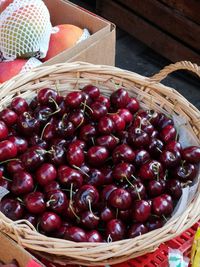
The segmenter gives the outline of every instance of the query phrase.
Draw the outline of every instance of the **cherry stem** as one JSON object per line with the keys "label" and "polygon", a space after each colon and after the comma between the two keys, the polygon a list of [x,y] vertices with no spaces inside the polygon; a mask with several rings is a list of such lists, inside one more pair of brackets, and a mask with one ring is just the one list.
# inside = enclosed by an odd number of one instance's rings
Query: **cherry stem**
{"label": "cherry stem", "polygon": [[47,123],[44,127],[41,134],[40,139],[42,139],[43,141],[43,136],[46,129],[51,123]]}
{"label": "cherry stem", "polygon": [[77,219],[78,220],[80,221],[80,217],[76,214],[72,205],[73,203],[73,183],[71,183],[70,188],[70,196],[69,207],[74,215]]}
{"label": "cherry stem", "polygon": [[137,185],[133,185],[130,181],[126,176],[124,176],[128,183],[134,188],[136,188],[137,196],[138,194],[138,199],[141,200],[141,197],[138,191],[138,189]]}
{"label": "cherry stem", "polygon": [[8,182],[12,182],[12,180],[5,177],[5,176],[1,177],[5,180],[10,181]]}
{"label": "cherry stem", "polygon": [[162,215],[162,216],[166,223],[168,221],[166,217],[164,216],[166,215]]}
{"label": "cherry stem", "polygon": [[2,164],[8,163],[15,160],[19,160],[19,158],[13,158],[11,159],[10,159],[0,162],[0,166]]}
{"label": "cherry stem", "polygon": [[184,168],[184,164],[187,162],[184,160],[180,162],[182,163],[181,164],[182,168]]}
{"label": "cherry stem", "polygon": [[36,192],[38,187],[38,185],[37,183],[34,189],[34,192]]}
{"label": "cherry stem", "polygon": [[158,146],[157,149],[161,154],[162,152],[162,151]]}
{"label": "cherry stem", "polygon": [[56,110],[59,110],[60,112],[60,109],[57,103],[54,98],[50,97],[49,99],[55,104]]}
{"label": "cherry stem", "polygon": [[21,205],[25,206],[25,205],[22,199],[18,197],[17,198],[17,199],[20,203]]}
{"label": "cherry stem", "polygon": [[114,139],[115,137],[115,139],[119,144],[119,138],[118,138],[112,134],[111,135]]}
{"label": "cherry stem", "polygon": [[76,166],[77,165],[72,165],[72,167],[78,170],[84,174],[85,176],[89,177],[89,175],[85,172],[82,170],[80,170],[82,169]]}
{"label": "cherry stem", "polygon": [[96,219],[100,219],[93,213],[91,205],[91,202],[90,197],[88,200],[89,210],[93,215]]}
{"label": "cherry stem", "polygon": [[50,199],[51,200],[47,201],[46,206],[49,207],[51,203],[57,202],[56,201],[56,200],[50,197]]}
{"label": "cherry stem", "polygon": [[69,116],[67,115],[69,114],[65,113],[62,118],[62,127],[64,127],[64,120],[66,116]]}
{"label": "cherry stem", "polygon": [[86,106],[93,114],[93,110],[86,104],[86,100],[80,104],[84,105],[84,113],[85,111]]}
{"label": "cherry stem", "polygon": [[39,228],[40,222],[39,220],[36,226],[36,229],[39,233]]}
{"label": "cherry stem", "polygon": [[91,137],[91,138],[93,145],[94,146],[95,146],[95,142],[93,137]]}
{"label": "cherry stem", "polygon": [[84,118],[82,118],[81,122],[79,124],[76,128],[77,129],[83,124],[84,120]]}
{"label": "cherry stem", "polygon": [[112,238],[110,234],[109,234],[107,239],[107,243],[111,243],[112,242]]}
{"label": "cherry stem", "polygon": [[136,181],[137,181],[137,179],[132,173],[131,177]]}
{"label": "cherry stem", "polygon": [[118,217],[119,209],[117,207],[116,212],[116,219],[118,219]]}

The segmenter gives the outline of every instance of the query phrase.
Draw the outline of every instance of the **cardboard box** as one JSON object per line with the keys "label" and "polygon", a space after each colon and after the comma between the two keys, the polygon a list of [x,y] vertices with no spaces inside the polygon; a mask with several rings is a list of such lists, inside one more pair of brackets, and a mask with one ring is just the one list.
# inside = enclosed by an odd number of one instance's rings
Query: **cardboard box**
{"label": "cardboard box", "polygon": [[116,32],[115,27],[113,24],[102,18],[68,1],[58,0],[44,0],[50,12],[52,25],[55,26],[61,24],[73,24],[82,28],[86,28],[90,31],[91,35],[89,38],[79,43],[75,46],[71,48],[66,50],[53,58],[44,63],[43,65],[51,65],[57,63],[79,61],[83,61],[96,64],[115,65],[115,44]]}
{"label": "cardboard box", "polygon": [[20,267],[41,267],[45,266],[41,263],[34,257],[10,238],[1,233],[0,234],[0,261],[2,261],[4,263],[10,263],[13,259],[17,260],[18,263]]}

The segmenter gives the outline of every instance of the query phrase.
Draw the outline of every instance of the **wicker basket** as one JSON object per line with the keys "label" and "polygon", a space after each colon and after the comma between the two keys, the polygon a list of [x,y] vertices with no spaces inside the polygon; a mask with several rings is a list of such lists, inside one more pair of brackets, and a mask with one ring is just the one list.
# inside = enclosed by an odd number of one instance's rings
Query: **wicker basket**
{"label": "wicker basket", "polygon": [[[162,70],[159,74],[155,75],[151,78],[147,78],[131,72],[108,66],[100,66],[76,62],[78,63],[62,64],[38,68],[33,71],[26,74],[17,76],[6,83],[0,86],[0,104],[2,108],[8,104],[14,95],[18,94],[26,98],[32,98],[39,89],[46,87],[57,88],[61,94],[65,94],[70,91],[78,89],[84,85],[90,83],[98,85],[105,95],[109,95],[115,88],[113,81],[125,87],[132,96],[136,96],[139,100],[143,107],[150,108],[170,114],[177,114],[186,118],[188,122],[187,127],[196,137],[200,144],[200,114],[198,110],[176,91],[159,83],[164,78],[171,72],[181,69],[189,70],[195,73],[200,77],[200,68],[196,65],[189,62],[182,62],[170,65]],[[193,201],[180,216],[171,220],[161,228],[135,238],[109,243],[77,243],[69,241],[47,237],[36,232],[33,226],[25,220],[14,222],[10,220],[0,213],[0,230],[6,233],[24,247],[46,256],[57,262],[61,261],[88,266],[93,266],[119,263],[146,253],[152,251],[161,243],[176,237],[200,219],[200,193],[199,189]]]}

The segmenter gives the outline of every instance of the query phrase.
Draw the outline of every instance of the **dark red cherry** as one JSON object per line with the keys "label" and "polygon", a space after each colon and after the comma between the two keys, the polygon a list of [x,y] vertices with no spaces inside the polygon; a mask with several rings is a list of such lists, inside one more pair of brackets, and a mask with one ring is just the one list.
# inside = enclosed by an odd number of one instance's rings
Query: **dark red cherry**
{"label": "dark red cherry", "polygon": [[110,107],[110,99],[105,96],[101,95],[96,99],[96,102],[99,102],[106,106],[107,109],[111,108]]}
{"label": "dark red cherry", "polygon": [[146,132],[139,128],[135,128],[133,127],[129,129],[128,136],[128,142],[131,146],[135,148],[135,147],[138,148],[147,147],[149,145],[150,141],[149,135]]}
{"label": "dark red cherry", "polygon": [[99,120],[98,125],[98,129],[99,133],[104,134],[102,135],[107,135],[112,133],[113,131],[114,133],[114,128],[115,126],[113,121],[110,117],[106,116],[104,116]]}
{"label": "dark red cherry", "polygon": [[127,210],[120,210],[116,211],[116,215],[117,215],[119,219],[126,223],[130,222],[131,216],[131,210],[129,209]]}
{"label": "dark red cherry", "polygon": [[93,230],[87,233],[87,242],[103,242],[103,239],[99,232],[97,230]]}
{"label": "dark red cherry", "polygon": [[143,180],[152,180],[160,177],[160,176],[163,172],[163,168],[161,163],[155,160],[152,160],[145,163],[145,164],[140,167],[139,173],[139,177]]}
{"label": "dark red cherry", "polygon": [[173,140],[169,142],[168,142],[165,147],[165,150],[172,151],[173,152],[177,152],[175,151],[181,152],[182,148],[182,144],[181,146],[180,142]]}
{"label": "dark red cherry", "polygon": [[131,195],[127,190],[120,188],[115,190],[110,194],[110,195],[108,199],[109,205],[110,205],[115,208],[117,208],[123,210],[129,209],[132,203],[132,200]]}
{"label": "dark red cherry", "polygon": [[46,204],[45,202],[44,195],[40,192],[35,191],[35,192],[30,193],[25,197],[24,201],[26,208],[30,213],[35,214],[40,214],[44,212],[46,208]]}
{"label": "dark red cherry", "polygon": [[111,208],[106,206],[107,207],[105,207],[101,210],[100,217],[102,221],[106,222],[111,220],[115,218],[115,213]]}
{"label": "dark red cherry", "polygon": [[23,171],[24,170],[24,166],[22,162],[21,161],[16,159],[17,160],[13,160],[9,162],[8,161],[6,168],[9,174],[14,174],[20,171]]}
{"label": "dark red cherry", "polygon": [[137,222],[143,222],[147,221],[149,217],[151,214],[151,206],[149,202],[145,200],[137,200],[134,204],[132,212],[132,218]]}
{"label": "dark red cherry", "polygon": [[69,187],[73,184],[73,187],[76,188],[80,188],[82,186],[83,180],[82,174],[79,171],[64,165],[63,165],[59,167],[58,172],[58,179],[62,185]]}
{"label": "dark red cherry", "polygon": [[116,219],[112,219],[114,220],[109,221],[106,226],[106,233],[107,241],[110,242],[116,241],[124,239],[125,235],[125,227],[124,223],[120,220]]}
{"label": "dark red cherry", "polygon": [[184,160],[185,160],[190,163],[200,163],[200,147],[196,146],[191,146],[183,149],[181,154],[183,159]]}
{"label": "dark red cherry", "polygon": [[47,193],[47,200],[46,205],[48,209],[50,209],[55,212],[59,214],[64,213],[68,206],[69,206],[69,202],[64,192],[60,190],[55,190]]}
{"label": "dark red cherry", "polygon": [[90,211],[84,211],[81,215],[80,219],[82,226],[88,229],[93,230],[91,229],[96,229],[98,225],[99,221],[99,218]]}
{"label": "dark red cherry", "polygon": [[133,123],[133,127],[138,128],[140,128],[145,132],[150,135],[153,133],[154,129],[154,127],[147,118],[143,118],[138,115],[135,119]]}
{"label": "dark red cherry", "polygon": [[131,177],[135,172],[135,167],[131,164],[123,162],[122,163],[118,163],[118,164],[114,166],[113,173],[113,175],[112,173],[114,179],[119,180],[125,180],[126,182],[126,179],[130,179]]}
{"label": "dark red cherry", "polygon": [[154,130],[150,136],[150,137],[154,139],[155,138],[159,138],[159,132],[156,130]]}
{"label": "dark red cherry", "polygon": [[85,210],[89,209],[89,206],[97,204],[97,203],[99,199],[99,194],[97,190],[94,186],[90,185],[83,185],[78,191],[76,195],[76,203],[79,208]]}
{"label": "dark red cherry", "polygon": [[82,229],[78,227],[74,226],[73,227],[69,227],[66,231],[64,239],[69,240],[75,242],[87,242],[87,236],[86,232]]}
{"label": "dark red cherry", "polygon": [[40,219],[40,225],[42,230],[46,233],[48,233],[59,230],[59,229],[61,226],[61,219],[56,213],[50,212],[47,212],[43,213],[43,214]]}
{"label": "dark red cherry", "polygon": [[42,89],[38,92],[37,97],[38,102],[42,105],[49,105],[49,104],[53,106],[54,106],[54,101],[58,102],[57,101],[58,97],[58,93],[54,90],[49,88],[45,88],[43,89]]}
{"label": "dark red cherry", "polygon": [[87,155],[87,157],[88,163],[92,165],[93,166],[98,166],[98,167],[103,165],[108,158],[109,154],[108,150],[104,147],[100,146],[93,146],[88,150]]}
{"label": "dark red cherry", "polygon": [[171,214],[173,210],[173,204],[171,196],[166,194],[161,195],[153,199],[152,200],[152,211],[155,215],[160,216],[166,216],[171,215]]}
{"label": "dark red cherry", "polygon": [[87,142],[91,141],[95,136],[96,136],[97,132],[96,128],[93,125],[89,124],[85,124],[87,125],[83,125],[80,129],[79,138],[84,141]]}
{"label": "dark red cherry", "polygon": [[0,140],[3,140],[7,138],[8,134],[8,129],[6,125],[3,121],[0,121]]}
{"label": "dark red cherry", "polygon": [[159,129],[162,129],[166,127],[167,126],[174,126],[174,121],[170,118],[165,115],[165,114],[161,114],[160,113],[159,118],[157,125]]}
{"label": "dark red cherry", "polygon": [[47,141],[45,142],[52,140],[54,138],[55,134],[56,127],[55,126],[55,121],[54,123],[50,122],[49,123],[45,125],[42,131],[42,135],[41,135],[40,139]]}
{"label": "dark red cherry", "polygon": [[112,150],[116,147],[119,142],[119,139],[111,135],[105,135],[101,136],[96,139],[96,143],[98,146],[102,146],[107,148],[107,149],[111,151]]}
{"label": "dark red cherry", "polygon": [[143,149],[139,149],[141,150],[137,150],[136,149],[135,154],[134,164],[138,166],[142,166],[144,164],[148,161],[150,160],[150,156],[149,152]]}
{"label": "dark red cherry", "polygon": [[74,134],[75,130],[75,128],[72,122],[70,121],[64,120],[62,120],[57,123],[55,131],[56,131],[56,135],[63,138],[70,137]]}
{"label": "dark red cherry", "polygon": [[32,214],[26,213],[24,217],[24,219],[28,221],[35,227],[37,226],[37,217],[36,216]]}
{"label": "dark red cherry", "polygon": [[26,136],[30,136],[34,134],[39,132],[40,125],[39,120],[38,120],[31,115],[30,113],[26,112],[25,112],[19,116],[18,122],[17,126],[20,133]]}
{"label": "dark red cherry", "polygon": [[132,225],[131,226],[128,231],[128,238],[135,238],[133,237],[139,236],[148,232],[148,229],[144,224],[140,223],[136,223]]}
{"label": "dark red cherry", "polygon": [[146,197],[146,189],[143,183],[142,183],[138,181],[139,182],[134,182],[133,181],[132,186],[131,186],[126,190],[130,193],[133,200],[145,199]]}
{"label": "dark red cherry", "polygon": [[171,179],[167,181],[166,182],[166,193],[170,195],[171,195],[172,199],[176,199],[176,200],[180,199],[180,198],[182,194],[182,187],[180,181],[177,179]]}
{"label": "dark red cherry", "polygon": [[152,125],[157,126],[158,123],[160,118],[159,113],[154,110],[148,110],[146,111],[142,110],[138,112],[138,115],[143,118],[146,118]]}
{"label": "dark red cherry", "polygon": [[12,110],[8,108],[3,109],[0,113],[0,118],[3,122],[4,121],[5,124],[10,127],[10,126],[14,125],[17,121],[18,119],[18,115]]}
{"label": "dark red cherry", "polygon": [[167,168],[170,168],[176,166],[180,163],[181,159],[181,155],[180,152],[176,151],[173,151],[175,152],[165,150],[165,151],[162,152],[159,159],[163,166]]}
{"label": "dark red cherry", "polygon": [[140,106],[138,100],[136,98],[132,97],[133,98],[129,99],[129,101],[126,107],[132,114],[134,114],[139,110]]}
{"label": "dark red cherry", "polygon": [[103,173],[100,170],[96,169],[90,169],[89,174],[88,172],[89,177],[87,179],[87,184],[88,184],[92,185],[96,187],[100,186],[104,184],[105,177]]}
{"label": "dark red cherry", "polygon": [[111,184],[106,186],[105,186],[101,193],[101,198],[103,202],[109,201],[108,200],[108,199],[110,195],[113,191],[117,189],[117,187],[115,185]]}
{"label": "dark red cherry", "polygon": [[121,88],[117,90],[111,94],[110,99],[112,105],[116,108],[125,108],[129,102],[130,100],[130,98],[128,92],[122,88]]}
{"label": "dark red cherry", "polygon": [[45,125],[53,112],[53,111],[50,107],[46,106],[41,106],[43,107],[38,106],[40,107],[37,107],[35,111],[34,110],[35,118],[39,121],[40,121],[41,124]]}
{"label": "dark red cherry", "polygon": [[[41,138],[40,136],[36,134],[36,135],[31,136],[28,140],[29,146],[38,146],[44,149],[47,149],[48,148],[48,144],[47,141],[46,141],[42,139]],[[23,152],[25,152],[24,150]]]}
{"label": "dark red cherry", "polygon": [[149,147],[148,147],[150,155],[153,157],[158,158],[161,154],[164,148],[164,145],[162,141],[156,138],[151,138],[150,141]]}
{"label": "dark red cherry", "polygon": [[36,172],[35,177],[38,183],[42,186],[44,186],[48,184],[54,180],[55,180],[57,176],[57,172],[55,167],[51,164],[47,163],[45,163],[39,167]]}
{"label": "dark red cherry", "polygon": [[68,150],[66,154],[67,156],[67,160],[69,164],[73,167],[74,166],[81,167],[81,166],[84,162],[84,153],[83,149],[76,145],[77,144],[71,143],[68,148]]}
{"label": "dark red cherry", "polygon": [[112,120],[114,124],[114,129],[116,133],[119,133],[124,130],[126,125],[125,120],[123,120],[121,116],[119,114],[115,113],[111,114],[109,116]]}
{"label": "dark red cherry", "polygon": [[168,143],[168,142],[176,139],[176,137],[177,133],[175,128],[173,127],[175,126],[169,125],[165,126],[161,131],[160,134],[160,138],[164,143]]}
{"label": "dark red cherry", "polygon": [[44,162],[45,150],[41,148],[38,146],[34,147],[32,147],[30,148],[20,156],[20,160],[22,161],[24,166],[26,167],[24,168],[31,171],[34,170],[40,166]]}
{"label": "dark red cherry", "polygon": [[100,95],[100,91],[99,88],[93,85],[89,85],[85,86],[82,90],[82,92],[83,92],[89,95],[90,98],[94,100],[98,99]]}
{"label": "dark red cherry", "polygon": [[150,197],[155,197],[161,195],[163,192],[164,194],[165,188],[163,184],[160,180],[152,180],[150,181],[149,182],[147,187],[147,191]]}
{"label": "dark red cherry", "polygon": [[72,144],[82,149],[83,150],[87,149],[86,148],[86,142],[85,142],[82,140],[77,139],[75,140],[70,144]]}
{"label": "dark red cherry", "polygon": [[133,118],[133,116],[131,112],[126,108],[122,108],[124,109],[119,109],[118,112],[119,116],[128,124],[132,122]]}
{"label": "dark red cherry", "polygon": [[22,219],[24,211],[23,207],[22,206],[19,201],[11,198],[3,198],[0,202],[0,210],[5,216],[14,221],[21,219]]}
{"label": "dark red cherry", "polygon": [[47,193],[51,191],[58,190],[62,189],[61,188],[59,183],[55,181],[53,181],[49,183],[45,186],[44,187],[44,192]]}
{"label": "dark red cherry", "polygon": [[50,151],[52,152],[48,155],[49,157],[49,161],[53,164],[57,166],[62,165],[66,163],[66,158],[65,149],[62,147],[58,145],[54,146],[52,146]]}
{"label": "dark red cherry", "polygon": [[28,147],[28,143],[25,138],[24,138],[17,136],[11,136],[7,139],[16,145],[17,149],[17,150],[19,154],[24,152],[26,151]]}
{"label": "dark red cherry", "polygon": [[147,227],[149,231],[153,231],[153,230],[161,228],[163,226],[163,222],[162,219],[158,218],[160,217],[155,216],[151,216],[146,223],[146,227]]}
{"label": "dark red cherry", "polygon": [[71,108],[76,108],[80,107],[81,103],[82,103],[83,99],[81,92],[77,91],[75,91],[68,93],[68,94],[65,98],[65,102],[66,106],[69,106]]}
{"label": "dark red cherry", "polygon": [[90,116],[94,121],[98,121],[107,114],[107,110],[106,106],[99,102],[95,102],[91,104],[89,111],[88,111]]}
{"label": "dark red cherry", "polygon": [[84,125],[85,120],[83,110],[79,109],[77,109],[72,111],[71,111],[68,116],[68,120],[72,122],[75,128],[76,128],[82,125],[83,123]]}
{"label": "dark red cherry", "polygon": [[134,160],[135,156],[135,154],[131,147],[125,144],[124,144],[117,146],[114,150],[112,154],[112,157],[115,164],[121,162],[130,162],[130,163]]}
{"label": "dark red cherry", "polygon": [[12,193],[19,196],[19,195],[26,194],[30,192],[34,189],[34,182],[32,177],[29,173],[22,171],[19,172],[14,174],[13,179],[11,185],[11,189]]}
{"label": "dark red cherry", "polygon": [[0,142],[0,162],[5,161],[9,159],[10,159],[14,158],[17,154],[17,147],[13,142],[6,140]]}
{"label": "dark red cherry", "polygon": [[24,99],[20,97],[16,97],[12,100],[11,105],[12,111],[13,109],[15,113],[16,112],[18,115],[22,114],[28,110],[28,104],[25,99]]}
{"label": "dark red cherry", "polygon": [[103,173],[104,177],[104,185],[111,184],[113,181],[112,168],[108,166],[109,167],[105,167],[101,168],[101,172]]}
{"label": "dark red cherry", "polygon": [[186,163],[180,166],[176,166],[178,167],[173,168],[172,173],[173,177],[180,180],[183,183],[188,181],[191,180],[191,181],[197,176],[198,170],[196,165],[190,163]]}

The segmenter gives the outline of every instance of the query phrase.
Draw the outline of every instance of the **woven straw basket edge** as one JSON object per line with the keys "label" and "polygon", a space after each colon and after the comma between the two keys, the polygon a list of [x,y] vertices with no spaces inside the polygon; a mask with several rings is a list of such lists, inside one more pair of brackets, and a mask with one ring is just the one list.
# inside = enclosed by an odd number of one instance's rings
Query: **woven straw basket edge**
{"label": "woven straw basket edge", "polygon": [[[109,66],[95,65],[80,62],[59,64],[35,69],[25,74],[17,76],[0,86],[0,100],[1,108],[7,105],[16,94],[20,95],[28,99],[33,97],[36,91],[47,86],[58,89],[63,94],[71,90],[76,90],[86,84],[91,83],[98,85],[103,93],[109,95],[111,91],[115,90],[115,83],[125,87],[131,95],[138,97],[143,107],[153,108],[160,111],[170,114],[179,114],[187,119],[187,126],[200,144],[200,115],[199,111],[174,89],[158,83],[170,73],[177,70],[182,69],[190,70],[200,77],[200,69],[197,65],[184,61],[169,65],[157,74],[150,78],[144,77],[135,73]],[[200,219],[200,202],[199,185],[198,192],[193,201],[180,216],[171,220],[161,228],[135,238],[109,243],[98,244],[94,243],[77,243],[69,241],[47,237],[38,233],[30,223],[24,220],[13,222],[0,213],[0,230],[4,232],[23,246],[48,257],[57,262],[66,262],[88,266],[93,266],[119,263],[149,252],[153,250],[160,244],[180,234]]]}

